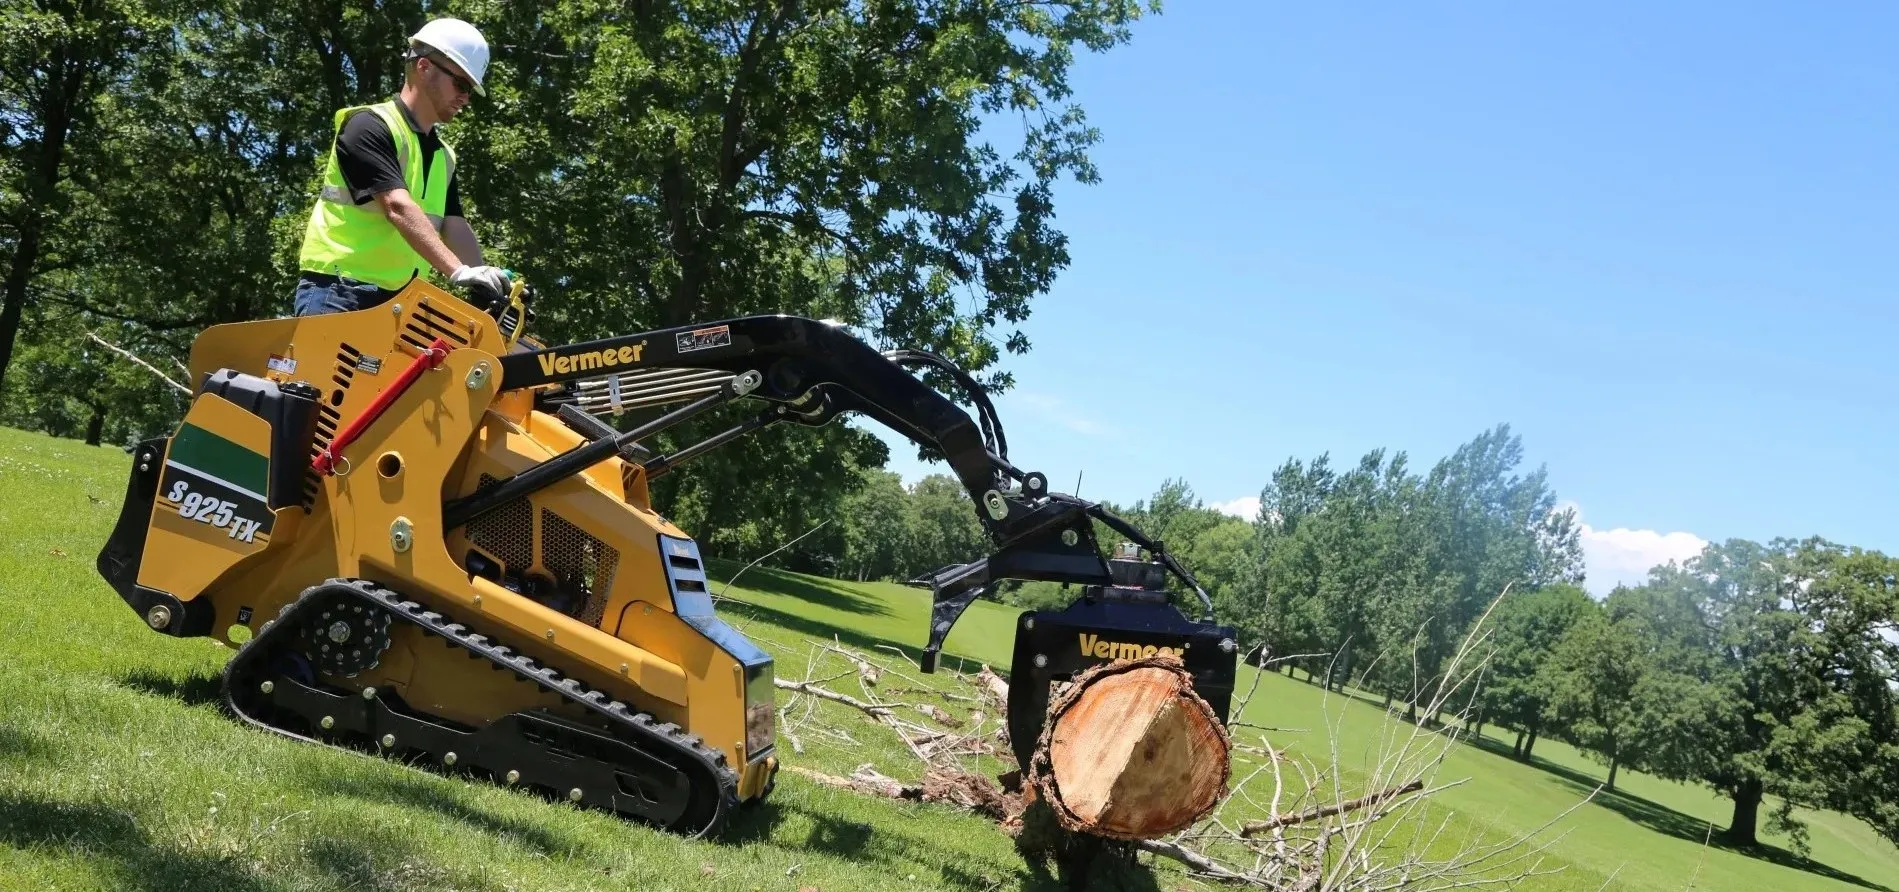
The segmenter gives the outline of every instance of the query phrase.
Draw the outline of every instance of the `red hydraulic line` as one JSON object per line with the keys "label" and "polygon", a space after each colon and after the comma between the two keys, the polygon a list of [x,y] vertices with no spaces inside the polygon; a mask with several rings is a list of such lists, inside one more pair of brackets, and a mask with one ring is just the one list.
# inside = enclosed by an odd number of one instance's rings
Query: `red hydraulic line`
{"label": "red hydraulic line", "polygon": [[318,453],[312,461],[312,469],[323,475],[333,475],[341,452],[356,439],[397,399],[404,393],[425,370],[439,367],[452,347],[443,338],[437,338],[424,353],[416,357],[397,377],[389,387],[377,395],[358,417],[336,435],[328,447]]}

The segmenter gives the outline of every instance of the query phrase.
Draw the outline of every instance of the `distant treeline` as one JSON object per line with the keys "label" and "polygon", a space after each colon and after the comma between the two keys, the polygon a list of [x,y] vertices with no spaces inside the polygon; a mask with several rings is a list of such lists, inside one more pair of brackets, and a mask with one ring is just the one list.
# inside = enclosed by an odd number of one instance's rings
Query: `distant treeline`
{"label": "distant treeline", "polygon": [[[1150,499],[1113,509],[1168,545],[1213,596],[1218,618],[1242,630],[1244,658],[1339,689],[1350,686],[1397,704],[1411,721],[1438,722],[1417,707],[1451,684],[1456,688],[1440,705],[1472,723],[1515,730],[1515,757],[1531,760],[1537,741],[1553,737],[1575,744],[1606,764],[1611,789],[1623,767],[1709,786],[1734,800],[1729,840],[1753,845],[1763,806],[1771,827],[1805,846],[1793,807],[1829,808],[1858,816],[1899,842],[1899,631],[1899,559],[1817,539],[1713,543],[1687,563],[1655,567],[1643,585],[1618,587],[1601,601],[1585,593],[1578,520],[1560,509],[1541,469],[1520,474],[1521,440],[1504,425],[1479,435],[1420,475],[1402,452],[1373,451],[1348,470],[1334,469],[1327,456],[1284,462],[1263,488],[1257,518],[1233,518],[1201,503],[1183,480],[1168,480]],[[888,471],[868,471],[845,505],[840,531],[813,538],[797,562],[852,579],[905,579],[987,553],[972,504],[953,479],[934,475],[907,489]],[[1028,608],[1063,605],[1080,593],[1043,582],[1007,588],[1002,598]],[[1468,640],[1473,646],[1455,673],[1447,664]],[[1119,540],[1102,529],[1103,551]]]}

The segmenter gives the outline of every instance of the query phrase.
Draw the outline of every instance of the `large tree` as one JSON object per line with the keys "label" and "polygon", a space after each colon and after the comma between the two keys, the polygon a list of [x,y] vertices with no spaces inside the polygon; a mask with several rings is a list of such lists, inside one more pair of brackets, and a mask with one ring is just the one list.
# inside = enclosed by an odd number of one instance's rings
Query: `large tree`
{"label": "large tree", "polygon": [[1474,622],[1505,589],[1581,580],[1580,534],[1572,512],[1558,510],[1543,468],[1519,475],[1521,440],[1504,425],[1484,432],[1433,465],[1427,474],[1414,473],[1406,453],[1371,450],[1351,470],[1333,471],[1327,457],[1281,465],[1263,492],[1252,557],[1242,590],[1263,590],[1264,615],[1239,623],[1276,652],[1324,654],[1304,661],[1309,671],[1324,671],[1333,685],[1352,680],[1412,705],[1431,700],[1453,707],[1465,694],[1439,699],[1467,679],[1446,677],[1445,668]]}
{"label": "large tree", "polygon": [[1635,745],[1641,733],[1642,701],[1634,695],[1651,670],[1642,653],[1643,642],[1632,627],[1606,613],[1584,613],[1554,649],[1550,663],[1549,686],[1553,711],[1563,722],[1569,733],[1583,748],[1601,757],[1609,765],[1607,788],[1613,790],[1620,765],[1640,749]]}
{"label": "large tree", "polygon": [[1494,610],[1490,619],[1493,650],[1485,673],[1479,708],[1484,719],[1518,732],[1513,751],[1527,761],[1545,724],[1557,716],[1552,667],[1556,649],[1577,623],[1601,609],[1579,586],[1559,583],[1507,596]]}
{"label": "large tree", "polygon": [[907,492],[898,474],[880,469],[865,469],[857,486],[842,503],[843,540],[838,569],[839,574],[861,580],[894,578],[909,579],[916,548],[918,522]]}
{"label": "large tree", "polygon": [[0,388],[4,385],[23,320],[49,274],[76,269],[99,257],[99,242],[89,236],[100,215],[78,182],[112,159],[104,147],[109,131],[100,118],[109,115],[107,95],[131,64],[134,54],[154,42],[163,27],[138,0],[0,0]]}
{"label": "large tree", "polygon": [[[402,37],[422,16],[419,3],[337,2],[315,8],[242,0],[178,3],[165,0],[114,3],[39,4],[45,14],[5,20],[8,60],[34,36],[47,62],[22,81],[0,77],[0,94],[19,82],[32,104],[5,95],[8,123],[45,118],[59,95],[69,96],[65,166],[56,168],[51,148],[59,127],[16,127],[8,132],[5,197],[29,198],[0,212],[0,244],[18,248],[7,261],[16,281],[31,279],[32,287],[0,313],[0,330],[10,331],[15,312],[38,378],[64,379],[70,390],[59,399],[10,387],[4,417],[57,433],[82,426],[122,443],[175,425],[178,406],[155,377],[138,386],[98,375],[95,356],[66,347],[95,332],[136,350],[170,374],[198,331],[212,324],[268,317],[288,310],[297,250],[336,107],[386,96],[398,83]],[[54,173],[54,214],[30,213]],[[78,72],[67,79],[40,83],[55,69]],[[92,92],[54,92],[60,84],[83,85]]]}
{"label": "large tree", "polygon": [[1899,766],[1899,701],[1892,684],[1899,661],[1894,614],[1899,613],[1899,559],[1814,538],[1759,543],[1738,540],[1714,544],[1684,564],[1657,568],[1641,591],[1650,639],[1659,652],[1687,653],[1698,647],[1704,659],[1687,669],[1698,676],[1700,693],[1660,702],[1703,702],[1719,707],[1716,716],[1688,715],[1676,736],[1696,742],[1664,759],[1650,758],[1658,774],[1698,780],[1732,797],[1735,809],[1726,836],[1736,844],[1755,844],[1761,806],[1768,796],[1778,803],[1768,818],[1804,848],[1804,827],[1793,818],[1795,807],[1829,808],[1862,817],[1888,838],[1899,842],[1899,812],[1894,806]]}
{"label": "large tree", "polygon": [[909,571],[917,575],[931,572],[952,564],[967,562],[987,555],[990,550],[985,533],[975,513],[975,506],[960,483],[946,474],[930,474],[921,479],[910,490],[915,522],[913,559]]}

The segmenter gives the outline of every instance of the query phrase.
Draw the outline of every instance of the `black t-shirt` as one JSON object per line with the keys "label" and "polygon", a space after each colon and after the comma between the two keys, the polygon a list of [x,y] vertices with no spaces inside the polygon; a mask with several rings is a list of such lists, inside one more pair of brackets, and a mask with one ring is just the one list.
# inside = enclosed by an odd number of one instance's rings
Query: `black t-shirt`
{"label": "black t-shirt", "polygon": [[[339,166],[352,198],[358,206],[368,202],[376,195],[394,188],[406,188],[395,141],[382,117],[374,112],[365,110],[354,113],[346,121],[336,143]],[[440,145],[440,136],[432,130],[416,134],[423,159],[423,180],[426,184],[432,155]],[[455,174],[450,173],[444,217],[463,217]],[[415,195],[418,204],[423,196]]]}

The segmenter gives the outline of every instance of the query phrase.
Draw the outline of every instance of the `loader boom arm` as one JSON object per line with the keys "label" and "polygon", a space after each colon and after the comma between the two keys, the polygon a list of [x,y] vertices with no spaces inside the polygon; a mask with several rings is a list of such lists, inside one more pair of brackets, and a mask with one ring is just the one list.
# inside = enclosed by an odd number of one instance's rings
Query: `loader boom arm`
{"label": "loader boom arm", "polygon": [[[895,355],[914,365],[937,365],[962,381],[983,414],[980,421],[889,356],[832,324],[800,317],[771,314],[625,335],[509,355],[502,359],[502,386],[511,390],[610,377],[615,382],[643,375],[674,374],[679,370],[714,370],[735,376],[722,385],[689,382],[671,394],[710,394],[694,406],[742,395],[781,406],[776,417],[747,426],[748,431],[779,420],[819,426],[846,412],[859,412],[942,455],[973,501],[979,519],[996,547],[995,553],[969,563],[943,568],[915,582],[931,586],[935,602],[923,668],[931,672],[945,636],[968,605],[1007,578],[1093,585],[1111,585],[1110,568],[1098,549],[1091,519],[1098,519],[1148,550],[1193,589],[1211,619],[1211,600],[1165,547],[1095,504],[1048,490],[1044,474],[1023,472],[1007,461],[1006,448],[982,390],[958,370],[925,354],[902,350]],[[544,394],[551,403],[574,399],[575,391],[560,387]],[[734,393],[729,382],[743,377],[748,389]]]}
{"label": "loader boom arm", "polygon": [[[696,325],[618,336],[504,357],[502,386],[512,389],[597,377],[626,367],[715,369],[736,374],[755,369],[765,375],[761,387],[749,396],[790,405],[820,424],[841,412],[858,410],[911,439],[940,450],[963,485],[977,498],[995,485],[995,470],[974,421],[952,401],[898,368],[870,346],[831,325],[806,318],[774,315],[739,318],[710,325]],[[801,403],[815,392],[831,398],[830,408]]]}

